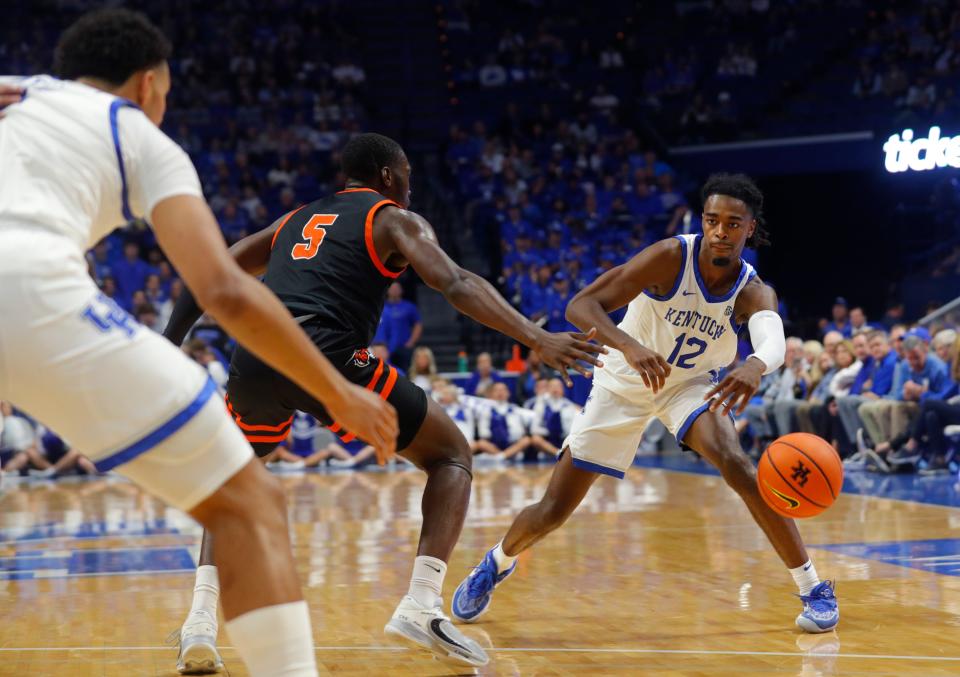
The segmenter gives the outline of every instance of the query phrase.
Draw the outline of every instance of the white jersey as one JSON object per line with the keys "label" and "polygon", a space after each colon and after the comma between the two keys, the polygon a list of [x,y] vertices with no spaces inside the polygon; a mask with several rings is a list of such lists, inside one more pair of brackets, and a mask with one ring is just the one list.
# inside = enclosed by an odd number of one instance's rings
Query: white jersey
{"label": "white jersey", "polygon": [[[736,359],[738,326],[735,322],[734,307],[738,293],[756,274],[752,266],[741,259],[739,276],[728,292],[718,296],[710,293],[702,279],[697,263],[702,235],[678,235],[682,248],[681,267],[673,287],[666,295],[658,296],[645,291],[630,302],[627,312],[619,327],[643,346],[661,355],[671,366],[671,372],[665,384],[666,388],[707,375],[715,380],[718,372]],[[597,384],[618,394],[628,394],[638,388],[646,389],[640,374],[628,365],[621,351],[610,349],[610,354],[604,357],[604,367],[596,370],[594,379]]]}
{"label": "white jersey", "polygon": [[0,77],[0,82],[18,84],[25,89],[25,100],[6,109],[0,127],[0,234],[11,228],[41,230],[68,237],[81,250],[86,250],[115,228],[136,217],[148,218],[155,205],[165,198],[182,194],[202,196],[199,179],[186,153],[151,122],[142,111],[131,102],[80,83],[43,75],[27,78]]}

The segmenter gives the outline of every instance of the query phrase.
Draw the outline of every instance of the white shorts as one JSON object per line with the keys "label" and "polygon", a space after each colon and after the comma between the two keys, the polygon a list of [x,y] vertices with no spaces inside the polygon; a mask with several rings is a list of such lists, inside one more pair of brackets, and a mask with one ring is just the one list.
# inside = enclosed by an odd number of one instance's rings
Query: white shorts
{"label": "white shorts", "polygon": [[703,398],[716,385],[708,374],[667,387],[655,395],[646,387],[631,388],[631,397],[616,393],[595,382],[583,409],[573,420],[570,432],[563,444],[563,448],[569,448],[574,465],[580,468],[621,478],[633,462],[645,429],[655,417],[681,442],[695,419],[708,408],[710,403]]}
{"label": "white shorts", "polygon": [[189,510],[212,493],[252,459],[252,450],[230,418],[207,373],[166,340],[141,325],[101,293],[87,274],[86,263],[73,243],[59,236],[32,230],[15,230],[0,224],[0,399],[10,400],[91,459],[102,472],[115,468],[177,508]]}

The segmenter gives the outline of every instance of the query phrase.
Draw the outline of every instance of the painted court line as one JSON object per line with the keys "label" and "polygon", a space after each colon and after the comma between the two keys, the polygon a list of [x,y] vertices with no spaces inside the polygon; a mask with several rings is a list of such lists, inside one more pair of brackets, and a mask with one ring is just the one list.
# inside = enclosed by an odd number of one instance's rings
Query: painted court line
{"label": "painted court line", "polygon": [[[552,648],[515,647],[489,649],[495,653],[581,653],[626,654],[700,655],[713,656],[719,655],[750,656],[803,657],[885,660],[903,660],[960,662],[960,656],[894,655],[876,654],[769,651],[672,649],[591,648],[586,647],[564,648]],[[120,651],[171,651],[171,647],[157,646],[104,646],[100,647],[0,647],[0,652],[28,651],[33,652],[68,651],[95,651],[99,652]],[[322,646],[316,645],[314,651],[343,651],[358,652],[362,651],[385,652],[410,651],[415,650],[402,647],[378,646]],[[220,650],[233,650],[232,646],[220,646]]]}

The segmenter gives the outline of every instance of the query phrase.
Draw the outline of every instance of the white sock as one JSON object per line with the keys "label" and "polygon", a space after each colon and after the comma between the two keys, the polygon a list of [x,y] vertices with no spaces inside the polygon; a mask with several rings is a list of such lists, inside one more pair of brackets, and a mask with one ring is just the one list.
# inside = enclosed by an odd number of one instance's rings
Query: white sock
{"label": "white sock", "polygon": [[428,556],[416,556],[408,594],[425,607],[432,608],[439,603],[442,593],[442,587],[447,567],[446,563],[439,559]]}
{"label": "white sock", "polygon": [[193,599],[190,614],[200,610],[208,613],[216,626],[218,617],[219,584],[216,565],[202,565],[197,568]]}
{"label": "white sock", "polygon": [[503,551],[502,541],[493,549],[493,556],[498,568],[498,573],[502,573],[511,567],[515,562],[518,556],[509,556]]}
{"label": "white sock", "polygon": [[801,595],[808,595],[813,588],[821,582],[812,561],[808,560],[807,562],[799,567],[789,569],[792,576],[798,586]]}
{"label": "white sock", "polygon": [[305,601],[299,601],[256,609],[226,622],[226,628],[234,647],[253,677],[316,677],[317,673],[309,610]]}

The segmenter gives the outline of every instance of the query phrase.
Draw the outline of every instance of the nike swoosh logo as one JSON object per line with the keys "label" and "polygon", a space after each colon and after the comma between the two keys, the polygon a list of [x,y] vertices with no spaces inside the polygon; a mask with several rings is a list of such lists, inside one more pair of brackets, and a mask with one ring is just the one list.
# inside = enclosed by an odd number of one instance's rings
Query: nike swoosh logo
{"label": "nike swoosh logo", "polygon": [[796,509],[800,504],[798,500],[792,497],[786,495],[771,486],[765,482],[768,489],[776,496],[785,502],[788,510]]}
{"label": "nike swoosh logo", "polygon": [[803,566],[803,571],[807,571],[811,568],[812,564],[812,563],[804,567]]}
{"label": "nike swoosh logo", "polygon": [[424,565],[438,573],[441,571],[441,568],[437,567],[438,568],[435,568],[431,565],[424,563]]}
{"label": "nike swoosh logo", "polygon": [[683,291],[682,294],[684,296],[694,295],[696,294],[695,292],[687,291]]}
{"label": "nike swoosh logo", "polygon": [[469,652],[470,650],[450,638],[444,633],[441,626],[442,620],[435,618],[430,621],[430,626],[433,632],[444,641],[465,651]]}

